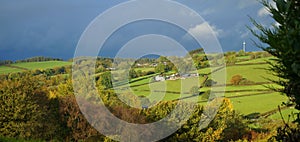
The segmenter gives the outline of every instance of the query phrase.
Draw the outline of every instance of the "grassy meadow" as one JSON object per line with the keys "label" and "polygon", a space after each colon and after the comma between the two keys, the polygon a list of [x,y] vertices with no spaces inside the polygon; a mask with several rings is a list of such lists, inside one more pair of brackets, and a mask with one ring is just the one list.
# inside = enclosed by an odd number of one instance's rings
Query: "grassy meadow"
{"label": "grassy meadow", "polygon": [[[269,65],[265,62],[273,58],[268,57],[256,59],[252,59],[248,56],[243,56],[238,58],[237,63],[229,65],[224,68],[226,72],[226,78],[225,82],[221,83],[216,79],[212,78],[212,72],[222,76],[222,71],[218,66],[202,68],[198,70],[199,75],[198,78],[192,77],[188,77],[184,79],[157,81],[153,80],[157,75],[162,74],[168,76],[176,72],[172,70],[162,73],[154,73],[155,69],[154,67],[140,67],[134,68],[134,71],[143,74],[128,80],[129,84],[122,80],[125,70],[115,70],[111,71],[107,70],[98,71],[94,76],[96,78],[97,83],[102,83],[103,95],[107,95],[106,101],[110,105],[116,107],[116,113],[121,112],[127,112],[127,110],[123,110],[118,106],[114,106],[116,102],[109,103],[112,101],[108,98],[114,99],[113,94],[121,94],[121,96],[126,96],[133,94],[137,96],[141,99],[144,97],[148,98],[149,103],[147,107],[154,107],[146,110],[150,110],[156,107],[155,104],[161,101],[164,102],[160,104],[165,108],[164,104],[175,103],[175,100],[181,99],[187,102],[193,101],[199,104],[197,107],[201,108],[206,105],[210,94],[227,98],[226,101],[230,100],[231,103],[227,104],[227,108],[232,108],[240,114],[242,114],[243,119],[251,121],[244,124],[250,128],[263,128],[255,125],[262,125],[255,122],[262,119],[273,121],[274,123],[281,122],[282,116],[287,123],[291,119],[290,113],[299,111],[291,108],[281,106],[283,110],[279,114],[278,107],[279,105],[287,101],[287,97],[268,88],[266,86],[277,88],[280,87],[267,79],[278,79],[266,70]],[[0,66],[0,74],[5,74],[25,71],[38,69],[44,71],[40,74],[44,74],[48,73],[46,69],[54,69],[55,73],[49,74],[50,77],[45,80],[52,80],[52,83],[59,85],[50,87],[47,89],[57,89],[57,91],[52,91],[49,93],[55,97],[55,94],[59,95],[60,93],[67,94],[72,94],[73,90],[67,85],[72,85],[69,77],[71,69],[70,68],[71,62],[57,61],[46,61],[44,62],[32,62],[16,63],[8,65]],[[240,75],[249,82],[245,84],[234,85],[231,80],[234,75]],[[110,74],[116,75],[115,82],[110,80],[114,88],[109,87],[104,88],[106,84],[101,81],[110,79]],[[218,82],[211,87],[203,85],[203,83],[207,84],[210,79]],[[20,141],[13,139],[0,137],[0,141]],[[59,71],[62,66],[68,67],[67,72],[60,73]],[[197,94],[189,89],[192,87],[198,87],[198,93],[196,88]],[[69,97],[61,97],[62,99],[66,99],[64,103],[70,103]],[[63,83],[61,81],[67,78],[67,82]],[[182,90],[182,86],[186,86],[186,90]],[[162,109],[155,111],[156,114],[162,110]],[[125,114],[131,118],[131,114]],[[136,106],[141,110],[140,106]],[[74,122],[74,120],[70,120],[70,122]],[[77,115],[79,113],[73,113]],[[108,79],[106,79],[108,74]],[[137,99],[137,97],[132,98]],[[36,77],[40,76],[32,76]]]}
{"label": "grassy meadow", "polygon": [[24,71],[21,69],[13,68],[5,66],[0,66],[0,74],[6,74],[11,73]]}
{"label": "grassy meadow", "polygon": [[8,66],[3,66],[5,65],[0,66],[0,74],[6,74],[10,73],[19,72],[27,70],[44,69],[48,69],[52,68],[65,66],[73,64],[71,63],[73,62],[59,61],[45,61],[43,62],[31,62],[17,63],[11,64]]}
{"label": "grassy meadow", "polygon": [[[281,95],[270,90],[266,86],[278,87],[278,85],[270,83],[269,79],[276,79],[276,77],[271,74],[266,70],[269,66],[266,62],[275,58],[271,57],[252,59],[248,56],[237,57],[240,62],[238,62],[234,65],[226,66],[226,86],[224,95],[217,91],[223,87],[217,86],[212,89],[211,87],[202,87],[199,91],[203,93],[210,90],[214,90],[216,95],[223,95],[231,100],[235,109],[241,113],[247,115],[253,113],[264,113],[276,109],[279,104],[287,100],[285,96]],[[163,82],[154,82],[152,78],[158,74],[154,74],[130,80],[130,86],[132,93],[138,96],[147,96],[151,95],[150,88],[159,88],[163,85],[165,85],[166,94],[164,94],[164,89],[158,90],[150,96],[150,101],[161,99],[164,101],[168,101],[182,98],[188,100],[197,100],[204,105],[202,95],[196,96],[189,94],[188,90],[185,90],[183,96],[180,96],[181,92],[181,80],[167,80]],[[59,61],[47,61],[45,62],[38,62],[18,63],[12,64],[9,66],[0,66],[0,74],[4,74],[16,72],[20,72],[26,70],[45,69],[71,65],[71,62]],[[245,85],[232,85],[230,81],[232,76],[236,75],[238,74],[242,76],[242,77],[259,84]],[[220,67],[210,67],[197,70],[199,74],[208,74],[209,79],[211,72],[219,68]],[[134,68],[137,71],[147,72],[152,71],[156,69],[149,67]],[[196,83],[190,80],[195,80],[188,78],[184,80],[185,85],[191,86],[195,86]],[[280,119],[279,114],[275,113],[269,118]],[[199,76],[199,85],[204,81],[204,77]],[[287,114],[291,111],[283,110],[283,114]],[[124,87],[123,85],[115,87],[118,89]],[[164,95],[164,97],[160,96]]]}
{"label": "grassy meadow", "polygon": [[[241,59],[248,59],[248,61],[244,61],[236,63],[236,65],[231,65],[226,67],[226,84],[224,96],[230,99],[233,104],[235,110],[245,115],[256,113],[262,114],[272,110],[276,109],[278,105],[287,100],[287,97],[278,93],[272,91],[265,86],[275,87],[275,88],[280,86],[271,83],[268,79],[276,79],[276,77],[271,74],[266,70],[269,66],[266,62],[273,58],[269,57],[250,60],[250,56],[246,56]],[[166,101],[178,99],[180,98],[180,90],[181,80],[168,80],[164,82],[166,86],[166,92],[163,100]],[[139,96],[146,96],[150,95],[150,91],[149,82],[151,82],[152,77],[150,77],[138,80],[130,84],[132,92]],[[241,75],[245,78],[255,83],[251,85],[232,85],[230,81],[232,76],[237,75],[237,74]],[[205,104],[203,99],[201,99],[201,95],[197,96],[193,96],[190,94],[186,94],[184,99],[198,99],[201,104]],[[197,71],[201,74],[208,74],[219,67],[212,67],[210,68],[204,68]],[[212,89],[211,87],[204,87],[199,90],[202,93]],[[270,116],[270,118],[279,119],[277,112],[276,114]],[[213,89],[217,95],[218,93],[218,85]],[[204,77],[199,76],[199,84],[203,81]],[[159,82],[152,82],[151,85],[152,85]],[[147,71],[151,70],[151,68],[146,68]],[[248,64],[246,65],[240,65],[242,64]]]}
{"label": "grassy meadow", "polygon": [[59,61],[47,61],[45,62],[35,62],[21,63],[17,63],[12,65],[15,66],[28,69],[29,70],[41,69],[45,69],[59,67],[73,64],[71,62]]}

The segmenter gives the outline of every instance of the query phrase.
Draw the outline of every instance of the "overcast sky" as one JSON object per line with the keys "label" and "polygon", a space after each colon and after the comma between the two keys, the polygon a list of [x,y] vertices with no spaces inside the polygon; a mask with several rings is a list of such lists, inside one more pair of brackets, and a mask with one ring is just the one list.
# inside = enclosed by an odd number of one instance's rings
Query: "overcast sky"
{"label": "overcast sky", "polygon": [[[106,10],[121,3],[127,1],[121,0],[91,0],[87,1],[71,0],[54,0],[50,1],[40,0],[28,0],[24,1],[4,0],[0,0],[0,60],[4,60],[8,59],[13,60],[22,59],[34,56],[47,56],[68,59],[73,57],[76,46],[81,35],[94,18]],[[246,41],[248,51],[260,50],[251,43],[251,39],[255,39],[249,32],[245,25],[252,27],[248,15],[267,26],[271,25],[273,22],[268,13],[257,0],[177,0],[183,4],[199,13],[211,27],[218,39],[224,51],[236,51],[241,50],[243,41]],[[145,21],[138,23],[134,23],[126,26],[116,32],[110,39],[99,55],[106,56],[113,56],[118,49],[118,46],[124,44],[136,36],[147,34],[161,34],[180,40],[186,31],[176,30],[172,26],[165,23],[152,21]],[[199,48],[194,42],[182,41],[183,46],[189,50]],[[205,32],[200,26],[196,26],[189,32]],[[136,30],[137,28],[143,30]]]}

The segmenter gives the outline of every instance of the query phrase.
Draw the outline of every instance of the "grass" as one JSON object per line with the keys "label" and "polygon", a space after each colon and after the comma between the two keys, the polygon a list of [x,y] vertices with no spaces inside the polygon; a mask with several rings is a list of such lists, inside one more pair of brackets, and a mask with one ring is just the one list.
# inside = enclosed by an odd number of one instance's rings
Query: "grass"
{"label": "grass", "polygon": [[[249,91],[245,92],[241,92],[227,93],[224,94],[226,98],[227,97],[235,97],[249,95],[254,95],[263,93],[265,92],[260,91]],[[268,94],[267,93],[267,92],[264,93]]]}
{"label": "grass", "polygon": [[[133,93],[138,96],[147,96],[151,95],[151,89],[149,88],[152,88],[153,96],[153,100],[160,98],[164,96],[163,100],[165,101],[172,100],[180,98],[180,94],[182,92],[180,91],[184,92],[183,97],[188,96],[190,95],[188,90],[190,86],[193,86],[197,84],[196,79],[192,78],[188,78],[184,80],[169,80],[162,82],[151,82],[152,78],[152,76],[156,76],[154,75],[151,76],[134,79],[130,85]],[[182,86],[187,89],[185,90],[181,90],[181,86]],[[128,93],[129,90],[126,90],[122,93]],[[116,88],[121,88],[125,86],[119,86]]]}
{"label": "grass", "polygon": [[[293,119],[292,114],[299,113],[299,110],[297,110],[293,107],[291,107],[287,109],[281,110],[282,116],[285,121],[286,122],[290,121],[289,122],[293,121],[296,117],[296,115]],[[282,119],[280,113],[278,112],[270,116],[269,117],[269,118],[274,119]]]}
{"label": "grass", "polygon": [[233,104],[235,110],[236,110],[244,114],[259,113],[263,113],[274,109],[277,108],[278,105],[287,100],[287,97],[279,94],[280,93],[271,93],[269,94],[253,96],[242,97],[236,98],[232,98],[230,99]]}
{"label": "grass", "polygon": [[[11,66],[15,66],[17,68],[12,67],[2,66],[0,66],[0,74],[6,74],[11,73],[24,71],[26,69],[30,70],[41,69],[47,69],[52,68],[65,66],[73,64],[71,63],[73,62],[59,61],[47,61],[43,62],[29,62],[19,63],[11,64]],[[18,68],[19,67],[21,68]],[[25,69],[22,69],[23,68]]]}
{"label": "grass", "polygon": [[156,69],[152,68],[135,68],[135,71],[141,70],[143,72],[154,71]]}
{"label": "grass", "polygon": [[250,58],[250,56],[239,56],[241,57],[236,57],[237,60],[249,60]]}
{"label": "grass", "polygon": [[276,59],[273,57],[265,57],[267,58],[262,58],[254,59],[246,61],[239,62],[235,64],[241,64],[256,63],[263,63],[263,62],[267,63],[267,61],[271,61],[271,59]]}
{"label": "grass", "polygon": [[[225,91],[238,91],[236,92],[226,92],[224,97],[229,97],[233,104],[235,110],[240,112],[245,115],[253,113],[264,113],[277,108],[278,105],[287,100],[287,97],[275,92],[270,92],[270,90],[264,86],[269,86],[280,87],[275,84],[265,84],[263,85],[257,85],[239,86],[226,86]],[[267,78],[276,79],[276,77],[272,75],[265,69],[269,66],[266,64],[255,64],[257,65],[233,66],[227,66],[226,69],[227,75],[226,83],[229,84],[232,76],[238,74],[242,75],[246,79],[256,82],[269,82]],[[173,81],[169,80],[165,82],[167,89],[166,93],[163,99],[164,101],[178,99],[180,96],[180,88],[181,84],[180,80]],[[150,95],[149,82],[149,78],[147,79],[140,80],[131,84],[133,90],[135,94],[140,95]],[[197,71],[203,74],[207,74],[219,67],[213,67],[211,68],[204,68]],[[244,63],[259,63],[272,58],[262,58],[243,62]],[[203,101],[200,96],[187,96],[185,100],[196,100]],[[206,91],[212,89],[209,87],[204,87],[199,91]],[[154,92],[154,98],[162,95],[158,93],[156,95]],[[269,118],[279,119],[276,115],[275,115]],[[198,81],[202,83],[203,77],[199,77],[200,81]],[[218,92],[218,86],[213,90]],[[241,59],[249,58],[245,56]],[[206,105],[203,102],[199,104]],[[186,85],[194,85],[189,83]]]}
{"label": "grass", "polygon": [[6,74],[11,73],[24,71],[21,69],[13,68],[4,66],[0,66],[0,74]]}
{"label": "grass", "polygon": [[[281,95],[278,93],[271,93],[262,85],[251,85],[247,86],[226,86],[225,91],[238,91],[236,92],[226,92],[224,97],[229,97],[232,102],[235,109],[245,115],[253,113],[264,113],[271,110],[276,109],[278,105],[282,102],[286,100],[286,97]],[[158,101],[162,100],[167,101],[176,99],[180,98],[181,86],[195,86],[197,83],[190,79],[182,80],[169,80],[162,82],[154,82],[149,85],[154,74],[131,80],[130,86],[133,93],[139,96],[147,96],[151,95],[150,100],[151,101],[155,100]],[[232,76],[238,74],[242,75],[246,79],[256,82],[268,82],[267,78],[277,79],[265,70],[269,66],[266,64],[249,65],[239,66],[238,64],[254,63],[258,63],[265,62],[273,57],[269,57],[267,58],[261,58],[237,63],[237,66],[227,66],[226,69],[227,75],[226,83],[229,84]],[[38,69],[42,69],[53,68],[62,66],[71,65],[71,62],[55,61],[50,61],[48,62],[36,62],[22,63],[12,64],[12,65],[31,70]],[[0,66],[0,74],[22,71],[21,69],[12,68],[3,66]],[[186,100],[196,100],[203,101],[200,96],[192,96],[188,93],[189,90],[182,91],[188,94],[184,94],[183,94]],[[204,68],[197,71],[202,74],[207,74],[220,67],[212,67],[210,68]],[[136,68],[135,71],[140,70],[145,72],[154,70],[154,68]],[[285,119],[293,109],[282,110]],[[280,119],[279,113],[270,116],[270,118],[275,119]],[[204,87],[199,91],[206,91],[212,89],[209,87]],[[242,57],[237,57],[240,59],[248,59],[250,56],[244,56]],[[204,78],[200,76],[199,79],[199,83],[202,83]],[[150,88],[158,92],[150,92]],[[119,88],[125,87],[123,85],[116,87]],[[218,86],[213,90],[218,91]],[[257,89],[265,90],[263,91],[257,91]],[[277,86],[273,84],[265,84],[267,85],[271,85]],[[166,93],[163,93],[164,89],[166,89]],[[204,105],[207,103],[199,103]],[[165,85],[166,88],[161,87]],[[250,95],[248,96],[242,96],[244,95]]]}
{"label": "grass", "polygon": [[[248,90],[252,90],[254,91],[258,89],[265,90],[269,89],[267,88],[262,85],[241,85],[239,86],[226,86],[225,91],[239,91]],[[211,90],[211,87],[205,87],[200,89],[202,90],[200,91],[206,91]],[[222,89],[219,87],[215,87],[213,89],[216,91],[220,90],[218,88]],[[274,84],[273,84],[269,84],[267,85],[278,86]]]}
{"label": "grass", "polygon": [[[236,92],[226,92],[224,97],[230,97],[231,100],[235,109],[243,114],[260,113],[264,113],[277,108],[277,105],[284,101],[286,101],[286,97],[274,92],[268,92],[270,90],[264,86],[265,85],[269,86],[280,87],[274,84],[264,84],[264,85],[258,85],[238,86],[226,86],[225,91],[238,91]],[[277,79],[271,75],[265,69],[269,66],[266,64],[259,64],[257,65],[235,66],[227,66],[226,71],[227,72],[226,77],[227,75],[226,83],[229,84],[232,76],[238,74],[242,75],[243,77],[255,82],[268,82],[267,78]],[[173,81],[169,80],[164,82],[167,86],[166,90],[167,90],[163,100],[172,100],[180,98],[180,88],[181,84],[180,80]],[[137,95],[146,95],[144,96],[150,95],[149,78],[147,79],[140,80],[131,84],[133,92]],[[219,67],[213,67],[211,68],[206,68],[198,70],[198,72],[206,74]],[[263,58],[259,59],[253,60],[246,62],[253,63],[258,63],[270,58]],[[202,101],[200,96],[189,96],[186,100],[192,100],[196,99]],[[204,87],[199,91],[206,91],[212,89],[209,87]],[[199,77],[200,81],[198,82],[203,82],[203,77]],[[213,90],[218,92],[218,86]],[[189,83],[186,85],[194,85]],[[246,94],[248,96],[242,96]],[[240,95],[242,97],[236,97]],[[243,58],[248,58],[247,56]],[[200,104],[205,104],[204,102]],[[159,94],[157,97],[161,94],[157,93]]]}
{"label": "grass", "polygon": [[71,62],[59,61],[48,61],[44,62],[33,62],[21,63],[11,64],[14,66],[25,68],[30,70],[41,69],[46,69],[51,68],[60,67],[68,65],[69,65],[73,64]]}
{"label": "grass", "polygon": [[251,81],[258,82],[268,82],[269,80],[265,78],[275,79],[278,78],[269,73],[266,69],[269,66],[265,64],[261,64],[263,65],[256,65],[238,66],[230,66],[226,67],[226,71],[227,79],[226,81],[229,85],[231,80],[232,76],[237,75],[241,75],[245,78]]}
{"label": "grass", "polygon": [[[255,64],[253,65],[249,65],[241,66],[235,65],[237,66],[227,66],[226,69],[226,83],[228,84],[232,83],[230,81],[233,75],[241,75],[245,78],[251,81],[258,82],[271,82],[267,79],[276,79],[278,78],[274,76],[267,70],[266,69],[270,66],[267,64]],[[216,69],[220,67],[209,67],[207,68],[200,69],[197,71],[201,74],[207,74]],[[273,57],[269,57],[267,58],[263,58],[247,61],[246,62],[247,63],[253,63],[260,62],[271,59]],[[217,71],[215,75],[219,75]],[[245,62],[241,62],[241,63],[245,63]],[[210,74],[209,77],[211,78]],[[216,77],[215,81],[217,79]]]}
{"label": "grass", "polygon": [[200,74],[207,74],[220,67],[206,67],[208,68],[199,69],[198,72]]}

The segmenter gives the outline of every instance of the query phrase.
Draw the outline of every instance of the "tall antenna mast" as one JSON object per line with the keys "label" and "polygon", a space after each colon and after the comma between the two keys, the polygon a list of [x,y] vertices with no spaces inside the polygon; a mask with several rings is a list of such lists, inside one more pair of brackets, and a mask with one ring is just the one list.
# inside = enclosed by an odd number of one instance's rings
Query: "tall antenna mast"
{"label": "tall antenna mast", "polygon": [[243,45],[243,51],[246,52],[246,42],[244,40]]}

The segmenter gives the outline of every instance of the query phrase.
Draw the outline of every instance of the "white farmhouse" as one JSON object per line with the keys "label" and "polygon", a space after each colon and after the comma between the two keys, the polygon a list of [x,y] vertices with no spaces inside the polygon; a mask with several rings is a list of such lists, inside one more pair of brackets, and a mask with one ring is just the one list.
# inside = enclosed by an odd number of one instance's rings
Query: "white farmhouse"
{"label": "white farmhouse", "polygon": [[157,81],[165,81],[165,78],[163,76],[159,75],[157,76],[155,76],[154,80]]}

